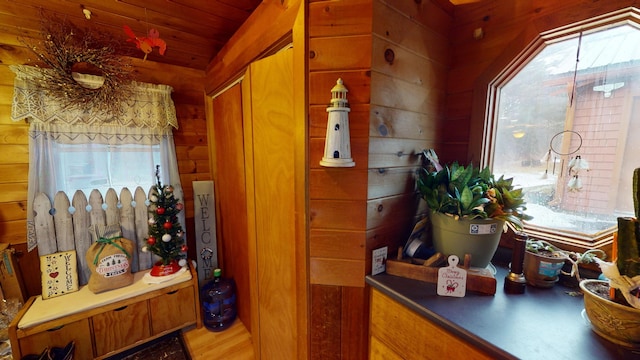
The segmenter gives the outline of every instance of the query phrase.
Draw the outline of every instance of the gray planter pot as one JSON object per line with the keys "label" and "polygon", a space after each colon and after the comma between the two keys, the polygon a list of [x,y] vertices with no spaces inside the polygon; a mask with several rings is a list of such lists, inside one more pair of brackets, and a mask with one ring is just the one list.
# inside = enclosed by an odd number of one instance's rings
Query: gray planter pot
{"label": "gray planter pot", "polygon": [[434,249],[446,256],[453,255],[458,255],[461,264],[466,253],[471,255],[471,266],[483,268],[487,267],[496,251],[499,244],[505,221],[501,220],[489,219],[476,219],[472,220],[464,219],[455,220],[453,217],[440,213],[433,213],[432,211],[431,216],[432,232]]}

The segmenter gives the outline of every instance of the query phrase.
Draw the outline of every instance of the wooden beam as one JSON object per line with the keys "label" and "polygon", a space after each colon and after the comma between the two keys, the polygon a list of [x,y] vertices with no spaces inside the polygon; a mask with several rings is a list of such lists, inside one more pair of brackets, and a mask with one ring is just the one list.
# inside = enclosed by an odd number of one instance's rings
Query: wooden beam
{"label": "wooden beam", "polygon": [[205,90],[207,94],[212,95],[220,91],[231,82],[236,80],[251,62],[273,53],[280,49],[285,45],[292,42],[292,30],[301,0],[275,1],[264,0],[241,27],[231,38],[207,67],[206,71]]}

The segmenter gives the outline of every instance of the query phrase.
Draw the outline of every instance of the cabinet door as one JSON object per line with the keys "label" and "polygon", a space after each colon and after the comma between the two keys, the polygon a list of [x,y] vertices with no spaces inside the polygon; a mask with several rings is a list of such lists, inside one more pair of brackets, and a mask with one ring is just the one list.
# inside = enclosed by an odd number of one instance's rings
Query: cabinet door
{"label": "cabinet door", "polygon": [[195,304],[193,287],[187,287],[158,296],[149,300],[151,312],[152,334],[157,335],[170,330],[175,330],[195,323],[196,319],[196,304]]}
{"label": "cabinet door", "polygon": [[147,301],[141,301],[93,316],[92,318],[94,333],[94,338],[97,356],[101,356],[120,349],[146,339],[150,336],[149,313],[148,315]]}
{"label": "cabinet door", "polygon": [[448,331],[414,312],[376,289],[371,289],[370,326],[370,359],[395,359],[399,358],[407,360],[442,359],[472,359],[477,360],[484,359],[488,360],[492,358],[470,344],[465,342]]}
{"label": "cabinet door", "polygon": [[71,341],[75,341],[75,346],[74,359],[92,359],[93,357],[90,328],[88,319],[81,320],[60,326],[55,326],[48,330],[28,336],[19,340],[21,354],[25,355],[32,354],[40,354],[47,347],[65,347]]}

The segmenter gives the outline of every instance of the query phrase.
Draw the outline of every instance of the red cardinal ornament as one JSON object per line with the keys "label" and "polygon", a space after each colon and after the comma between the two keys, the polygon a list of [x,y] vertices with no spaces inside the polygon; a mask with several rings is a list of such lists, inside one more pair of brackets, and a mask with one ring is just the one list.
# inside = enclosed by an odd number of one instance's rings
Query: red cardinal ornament
{"label": "red cardinal ornament", "polygon": [[137,48],[141,50],[145,54],[143,60],[146,60],[148,54],[152,52],[154,47],[158,47],[158,52],[160,55],[164,55],[166,48],[166,42],[159,37],[159,31],[153,28],[149,30],[148,37],[137,37],[136,35],[128,25],[123,25],[124,31],[130,37],[126,41],[135,43]]}

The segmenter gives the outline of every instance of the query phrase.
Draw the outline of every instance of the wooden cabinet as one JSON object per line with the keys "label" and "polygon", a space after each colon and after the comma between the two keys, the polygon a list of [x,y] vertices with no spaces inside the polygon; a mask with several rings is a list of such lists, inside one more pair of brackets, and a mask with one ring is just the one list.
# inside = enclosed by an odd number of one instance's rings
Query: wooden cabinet
{"label": "wooden cabinet", "polygon": [[147,301],[142,301],[128,305],[125,305],[96,315],[91,317],[91,321],[93,329],[94,340],[97,357],[137,343],[149,338],[151,334],[150,329],[149,320],[148,305]]}
{"label": "wooden cabinet", "polygon": [[370,338],[369,349],[370,359],[397,359],[414,360],[437,359],[492,359],[487,354],[458,338],[450,332],[409,309],[381,292],[372,288],[371,293],[370,324]]}
{"label": "wooden cabinet", "polygon": [[189,305],[194,303],[194,292],[189,288],[185,288],[165,293],[163,296],[156,297],[149,300],[150,309],[152,309],[151,315],[152,335],[158,335],[172,330],[181,328],[194,323],[196,318],[196,311],[199,311],[199,307],[195,307]]}
{"label": "wooden cabinet", "polygon": [[93,353],[91,339],[90,323],[88,318],[68,322],[60,321],[50,326],[45,326],[33,334],[27,335],[21,338],[18,345],[12,341],[13,359],[21,359],[20,355],[16,356],[16,353],[24,355],[29,354],[40,354],[47,345],[51,347],[64,347],[72,340],[76,342],[75,358],[80,359],[89,359],[93,358]]}
{"label": "wooden cabinet", "polygon": [[[233,241],[231,246],[222,246],[222,259],[234,259],[223,264],[223,276],[233,277],[236,282],[238,297],[238,316],[250,332],[257,354],[264,359],[289,359],[306,358],[303,348],[306,316],[305,300],[307,288],[306,267],[299,256],[304,253],[305,191],[305,160],[304,117],[295,117],[296,104],[300,104],[303,92],[295,93],[294,70],[294,49],[284,49],[275,54],[251,63],[247,69],[240,84],[232,86],[212,100],[216,172],[216,195],[220,205],[219,217],[225,219],[221,238]],[[272,327],[264,324],[279,324]]]}
{"label": "wooden cabinet", "polygon": [[64,347],[71,341],[75,341],[76,347],[74,359],[103,359],[174,331],[193,325],[201,328],[201,323],[197,276],[194,268],[190,267],[189,272],[165,283],[157,284],[145,284],[142,278],[143,274],[135,274],[135,283],[127,287],[99,294],[93,294],[83,287],[79,292],[67,294],[58,298],[43,300],[39,295],[30,298],[8,327],[14,359],[19,359],[28,354],[39,354],[47,347]]}

